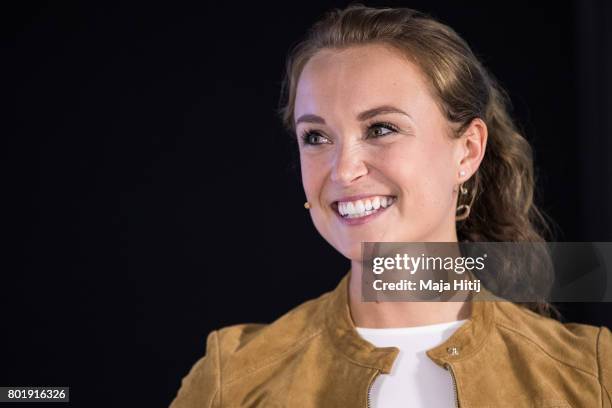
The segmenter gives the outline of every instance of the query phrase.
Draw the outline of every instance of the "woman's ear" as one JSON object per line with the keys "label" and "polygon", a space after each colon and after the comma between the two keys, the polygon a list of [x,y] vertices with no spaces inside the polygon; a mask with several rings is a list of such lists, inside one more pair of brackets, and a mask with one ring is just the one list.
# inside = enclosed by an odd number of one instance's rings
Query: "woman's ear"
{"label": "woman's ear", "polygon": [[458,138],[460,155],[458,164],[461,170],[465,171],[465,180],[469,179],[478,169],[485,153],[488,135],[487,126],[483,120],[479,118],[475,118],[464,131],[462,135]]}

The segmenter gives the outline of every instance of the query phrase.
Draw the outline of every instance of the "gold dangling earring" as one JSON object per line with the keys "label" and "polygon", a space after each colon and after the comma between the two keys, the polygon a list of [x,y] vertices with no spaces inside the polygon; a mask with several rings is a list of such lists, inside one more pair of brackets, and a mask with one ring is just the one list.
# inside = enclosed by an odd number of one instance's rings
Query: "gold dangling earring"
{"label": "gold dangling earring", "polygon": [[310,208],[310,204],[307,200],[304,204],[304,208],[306,209],[310,209],[311,207]]}
{"label": "gold dangling earring", "polygon": [[[456,208],[456,212],[459,212],[459,214],[456,214],[456,221],[459,221],[467,219],[469,217],[471,209],[471,205],[473,202],[473,196],[470,204],[464,204],[460,205]],[[461,195],[467,195],[468,193],[468,189],[462,185],[464,184],[462,182],[459,189],[461,193]]]}

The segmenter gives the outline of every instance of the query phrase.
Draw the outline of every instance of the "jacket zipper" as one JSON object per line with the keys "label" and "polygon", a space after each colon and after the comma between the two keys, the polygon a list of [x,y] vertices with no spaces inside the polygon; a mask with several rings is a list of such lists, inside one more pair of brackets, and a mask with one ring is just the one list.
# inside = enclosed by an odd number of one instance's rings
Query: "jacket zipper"
{"label": "jacket zipper", "polygon": [[453,385],[454,396],[455,400],[455,407],[457,408],[461,407],[459,405],[458,392],[456,384],[456,381],[454,373],[452,369],[452,367],[449,363],[445,363],[445,367],[449,372],[450,373]]}
{"label": "jacket zipper", "polygon": [[368,387],[367,396],[367,408],[371,408],[371,389],[376,378],[379,374],[379,371],[377,370],[374,375],[371,379]]}

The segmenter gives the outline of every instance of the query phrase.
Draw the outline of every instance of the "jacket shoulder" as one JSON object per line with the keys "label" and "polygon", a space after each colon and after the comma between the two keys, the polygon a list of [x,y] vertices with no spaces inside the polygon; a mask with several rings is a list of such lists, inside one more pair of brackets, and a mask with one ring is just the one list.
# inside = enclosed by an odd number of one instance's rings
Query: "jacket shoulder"
{"label": "jacket shoulder", "polygon": [[170,408],[215,407],[219,407],[219,395],[220,381],[219,368],[220,364],[218,335],[217,331],[212,331],[207,336],[205,353],[191,368],[185,377],[181,380],[181,384],[176,396],[170,405]]}
{"label": "jacket shoulder", "polygon": [[306,301],[287,312],[272,323],[247,323],[225,326],[212,331],[207,335],[205,354],[192,367],[187,375],[182,379],[180,388],[169,408],[214,407],[219,406],[219,392],[222,386],[254,371],[261,366],[273,363],[290,354],[322,331],[324,315],[322,311],[331,292],[327,292],[317,298]]}
{"label": "jacket shoulder", "polygon": [[271,323],[267,324],[241,324],[224,327],[218,330],[220,353],[222,362],[220,369],[226,384],[261,367],[281,360],[321,333],[324,327],[325,312],[323,313],[330,291],[316,298],[309,300],[290,310]]}
{"label": "jacket shoulder", "polygon": [[545,354],[561,363],[597,377],[601,376],[602,341],[608,345],[604,345],[603,349],[609,349],[610,340],[602,337],[602,333],[609,330],[604,327],[598,327],[584,324],[572,323],[562,323],[557,320],[540,315],[519,305],[508,302],[496,302],[497,306],[494,321],[497,329],[531,344]]}

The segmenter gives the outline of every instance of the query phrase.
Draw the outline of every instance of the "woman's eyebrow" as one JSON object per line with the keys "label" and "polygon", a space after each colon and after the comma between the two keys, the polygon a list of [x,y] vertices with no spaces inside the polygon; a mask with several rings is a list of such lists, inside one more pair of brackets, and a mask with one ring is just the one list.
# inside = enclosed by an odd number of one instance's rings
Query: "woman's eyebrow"
{"label": "woman's eyebrow", "polygon": [[371,118],[381,114],[393,113],[397,113],[402,114],[411,118],[413,118],[409,114],[402,110],[393,106],[389,105],[384,105],[374,108],[370,109],[360,113],[356,118],[360,121],[364,121]]}
{"label": "woman's eyebrow", "polygon": [[296,120],[296,127],[299,123],[303,122],[325,124],[325,120],[321,117],[313,114],[305,114],[301,116]]}
{"label": "woman's eyebrow", "polygon": [[[390,105],[385,105],[370,109],[369,109],[358,114],[356,118],[360,121],[364,121],[371,118],[381,114],[394,113],[399,113],[412,118],[409,114],[402,110],[398,108],[394,107]],[[296,127],[299,123],[304,122],[321,124],[325,124],[325,120],[321,117],[313,114],[305,114],[296,119]]]}

